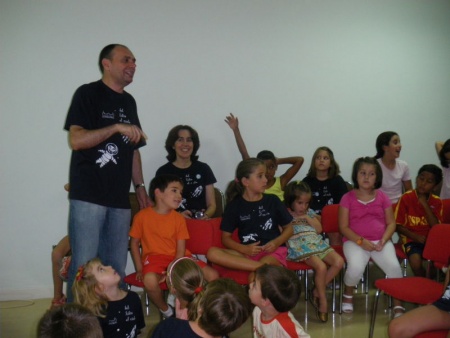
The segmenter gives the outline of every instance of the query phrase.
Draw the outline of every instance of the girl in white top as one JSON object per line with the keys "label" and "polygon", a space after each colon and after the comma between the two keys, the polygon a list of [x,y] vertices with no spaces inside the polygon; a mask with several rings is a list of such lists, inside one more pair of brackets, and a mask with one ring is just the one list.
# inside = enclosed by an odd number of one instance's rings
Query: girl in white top
{"label": "girl in white top", "polygon": [[404,161],[398,159],[402,148],[399,136],[396,132],[390,131],[386,131],[379,135],[376,140],[376,148],[377,152],[375,156],[381,167],[383,175],[381,190],[387,195],[392,203],[396,203],[402,194],[407,191],[412,189],[412,184],[408,164]]}
{"label": "girl in white top", "polygon": [[440,194],[440,199],[450,199],[450,138],[445,143],[441,142],[436,142],[435,147],[436,145],[436,150],[442,167],[443,175],[443,179]]}

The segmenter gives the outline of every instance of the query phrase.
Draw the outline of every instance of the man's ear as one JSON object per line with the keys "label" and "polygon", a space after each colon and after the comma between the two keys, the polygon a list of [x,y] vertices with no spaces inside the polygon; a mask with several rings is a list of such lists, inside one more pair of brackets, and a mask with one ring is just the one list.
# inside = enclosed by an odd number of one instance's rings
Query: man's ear
{"label": "man's ear", "polygon": [[110,64],[111,66],[111,61],[109,59],[105,58],[103,58],[101,62],[104,69],[105,70],[109,70]]}

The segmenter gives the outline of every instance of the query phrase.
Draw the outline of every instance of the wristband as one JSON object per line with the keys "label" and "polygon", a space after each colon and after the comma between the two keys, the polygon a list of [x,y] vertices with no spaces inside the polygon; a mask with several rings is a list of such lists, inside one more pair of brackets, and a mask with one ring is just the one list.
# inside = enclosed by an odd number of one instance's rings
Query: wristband
{"label": "wristband", "polygon": [[145,188],[145,184],[143,183],[139,183],[141,184],[136,184],[135,186],[135,190],[136,190],[141,187]]}
{"label": "wristband", "polygon": [[363,243],[364,238],[362,237],[360,237],[356,242],[357,245],[361,246]]}

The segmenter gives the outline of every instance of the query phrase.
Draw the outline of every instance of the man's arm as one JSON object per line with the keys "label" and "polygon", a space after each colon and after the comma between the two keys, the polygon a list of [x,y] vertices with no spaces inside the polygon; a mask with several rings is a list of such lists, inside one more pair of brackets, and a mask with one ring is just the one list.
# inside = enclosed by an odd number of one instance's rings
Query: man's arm
{"label": "man's arm", "polygon": [[136,187],[136,186],[144,183],[143,175],[142,170],[142,166],[140,153],[138,149],[134,150],[132,166],[132,179],[140,209],[142,209],[152,205],[151,201],[147,194],[145,186],[140,186]]}
{"label": "man's arm", "polygon": [[71,125],[69,131],[69,140],[71,148],[76,151],[91,148],[101,143],[116,133],[120,133],[128,137],[131,143],[137,144],[142,138],[146,139],[147,138],[144,132],[136,125],[126,124],[119,123],[102,128],[99,129],[89,130],[77,125]]}

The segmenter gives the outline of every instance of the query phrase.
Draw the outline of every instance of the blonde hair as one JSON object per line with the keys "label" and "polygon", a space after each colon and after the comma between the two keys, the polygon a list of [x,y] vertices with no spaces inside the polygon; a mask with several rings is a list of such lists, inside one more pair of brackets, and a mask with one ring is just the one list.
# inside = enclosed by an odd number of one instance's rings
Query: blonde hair
{"label": "blonde hair", "polygon": [[[189,304],[193,301],[198,294],[202,292],[206,285],[206,283],[201,268],[191,259],[187,257],[182,257],[173,262],[168,271],[168,276],[169,284],[175,289],[177,297],[185,301]],[[188,310],[188,317],[189,315],[189,308]]]}
{"label": "blonde hair", "polygon": [[78,269],[72,288],[75,303],[78,303],[92,311],[95,316],[105,318],[106,316],[106,310],[108,303],[107,297],[102,293],[98,287],[98,282],[93,273],[93,269],[98,265],[102,265],[101,259],[97,258],[89,260],[89,261]]}

